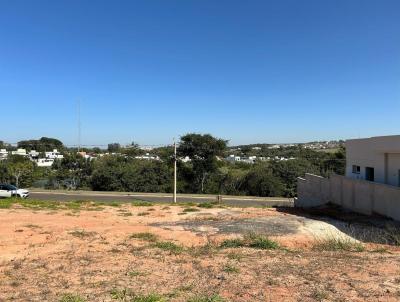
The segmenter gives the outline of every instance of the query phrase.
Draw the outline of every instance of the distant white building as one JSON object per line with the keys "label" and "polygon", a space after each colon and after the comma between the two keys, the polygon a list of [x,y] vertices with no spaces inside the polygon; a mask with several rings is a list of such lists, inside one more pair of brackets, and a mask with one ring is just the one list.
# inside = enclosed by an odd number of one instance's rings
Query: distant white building
{"label": "distant white building", "polygon": [[190,157],[188,156],[184,156],[186,157],[180,158],[180,161],[186,163],[191,161]]}
{"label": "distant white building", "polygon": [[38,158],[36,162],[38,167],[51,167],[53,165],[54,161],[54,159],[46,158]]}
{"label": "distant white building", "polygon": [[50,159],[62,159],[65,157],[56,149],[55,149],[51,152],[45,152],[45,158]]}
{"label": "distant white building", "polygon": [[240,162],[252,164],[256,161],[257,157],[256,156],[244,157],[237,156],[233,155],[229,155],[229,156],[225,158],[225,160],[231,163]]}
{"label": "distant white building", "polygon": [[20,149],[15,150],[17,151],[12,151],[11,153],[12,155],[27,156],[27,154],[26,149],[18,148]]}
{"label": "distant white building", "polygon": [[233,155],[229,155],[226,159],[225,157],[225,160],[232,163],[236,162],[240,162],[241,158],[240,156],[236,156],[232,154]]}
{"label": "distant white building", "polygon": [[39,157],[40,153],[35,150],[31,150],[28,155],[31,159],[34,159]]}
{"label": "distant white building", "polygon": [[346,141],[346,177],[357,179],[362,179],[395,186],[400,186],[400,135],[396,135],[392,136],[388,136],[374,137],[362,139],[352,139]]}
{"label": "distant white building", "polygon": [[135,155],[135,159],[150,160],[155,160],[159,161],[160,160],[159,156],[155,155],[151,155],[148,153],[144,154],[146,155],[136,156]]}
{"label": "distant white building", "polygon": [[6,149],[0,149],[0,160],[2,160],[7,159],[8,155],[8,153]]}

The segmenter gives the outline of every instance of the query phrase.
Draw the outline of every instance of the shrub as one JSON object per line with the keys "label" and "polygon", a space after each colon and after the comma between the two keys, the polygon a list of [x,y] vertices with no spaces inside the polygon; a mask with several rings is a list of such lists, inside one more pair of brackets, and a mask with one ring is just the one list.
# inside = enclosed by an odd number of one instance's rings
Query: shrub
{"label": "shrub", "polygon": [[153,242],[157,241],[158,237],[154,234],[148,232],[145,232],[141,233],[136,233],[131,235],[130,238],[133,238],[142,240],[146,241]]}
{"label": "shrub", "polygon": [[332,237],[320,239],[316,240],[316,241],[313,246],[313,250],[322,251],[340,251],[357,252],[361,252],[365,250],[365,248],[362,243],[359,242],[351,238],[337,237],[333,237],[332,235]]}

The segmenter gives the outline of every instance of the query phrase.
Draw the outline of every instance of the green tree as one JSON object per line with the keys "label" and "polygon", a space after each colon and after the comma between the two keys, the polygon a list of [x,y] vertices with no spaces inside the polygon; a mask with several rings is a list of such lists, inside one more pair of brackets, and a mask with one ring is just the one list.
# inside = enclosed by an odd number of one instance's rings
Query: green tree
{"label": "green tree", "polygon": [[43,137],[38,140],[26,140],[18,142],[18,148],[23,148],[29,150],[35,150],[39,152],[52,151],[53,149],[64,150],[64,145],[59,139]]}
{"label": "green tree", "polygon": [[178,151],[179,156],[188,156],[192,159],[191,163],[193,168],[193,191],[203,193],[208,176],[216,171],[218,167],[217,162],[217,156],[222,156],[227,147],[227,141],[222,139],[216,138],[208,134],[203,135],[199,134],[191,133],[183,136],[182,135]]}
{"label": "green tree", "polygon": [[34,171],[34,163],[20,156],[12,156],[8,161],[7,170],[9,175],[13,180],[17,188],[21,185],[27,185],[31,183],[32,179],[32,175]]}
{"label": "green tree", "polygon": [[285,188],[284,184],[279,177],[275,176],[272,172],[272,169],[268,165],[264,164],[260,164],[255,166],[246,176],[243,185],[242,189],[246,192],[247,195],[260,196],[269,196],[273,197],[277,196],[281,196],[284,194]]}
{"label": "green tree", "polygon": [[93,190],[106,191],[119,191],[142,192],[170,192],[172,185],[171,176],[172,174],[170,169],[165,163],[158,161],[137,160],[120,156],[104,156],[103,158],[99,159],[95,162],[94,170],[91,179],[91,186]]}
{"label": "green tree", "polygon": [[108,145],[108,152],[112,153],[116,153],[120,151],[121,149],[121,145],[118,143],[111,143],[109,144]]}

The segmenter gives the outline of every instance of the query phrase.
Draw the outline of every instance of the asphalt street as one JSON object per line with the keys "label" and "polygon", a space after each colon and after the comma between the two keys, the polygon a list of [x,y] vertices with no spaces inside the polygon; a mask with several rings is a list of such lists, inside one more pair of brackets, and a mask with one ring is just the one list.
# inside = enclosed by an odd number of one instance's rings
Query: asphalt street
{"label": "asphalt street", "polygon": [[[107,192],[75,191],[31,191],[30,198],[38,200],[59,201],[65,202],[77,200],[86,200],[102,202],[129,202],[142,200],[157,203],[172,203],[173,199],[172,194],[165,194],[159,193],[155,194],[147,193],[129,193]],[[268,197],[269,198],[242,196],[222,196],[222,202],[227,205],[242,207],[276,207],[280,206],[289,207],[293,207],[293,199]],[[178,202],[192,202],[196,203],[209,202],[217,201],[217,196],[207,195],[200,195],[178,194],[177,199]]]}

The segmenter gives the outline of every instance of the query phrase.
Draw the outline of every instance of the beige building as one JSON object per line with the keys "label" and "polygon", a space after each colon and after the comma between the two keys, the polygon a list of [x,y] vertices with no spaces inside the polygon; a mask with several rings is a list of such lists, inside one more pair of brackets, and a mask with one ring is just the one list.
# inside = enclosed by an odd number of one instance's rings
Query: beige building
{"label": "beige building", "polygon": [[374,137],[362,139],[354,139],[346,141],[346,177],[354,179],[361,179],[400,187],[400,135],[395,135],[393,136],[388,136]]}

